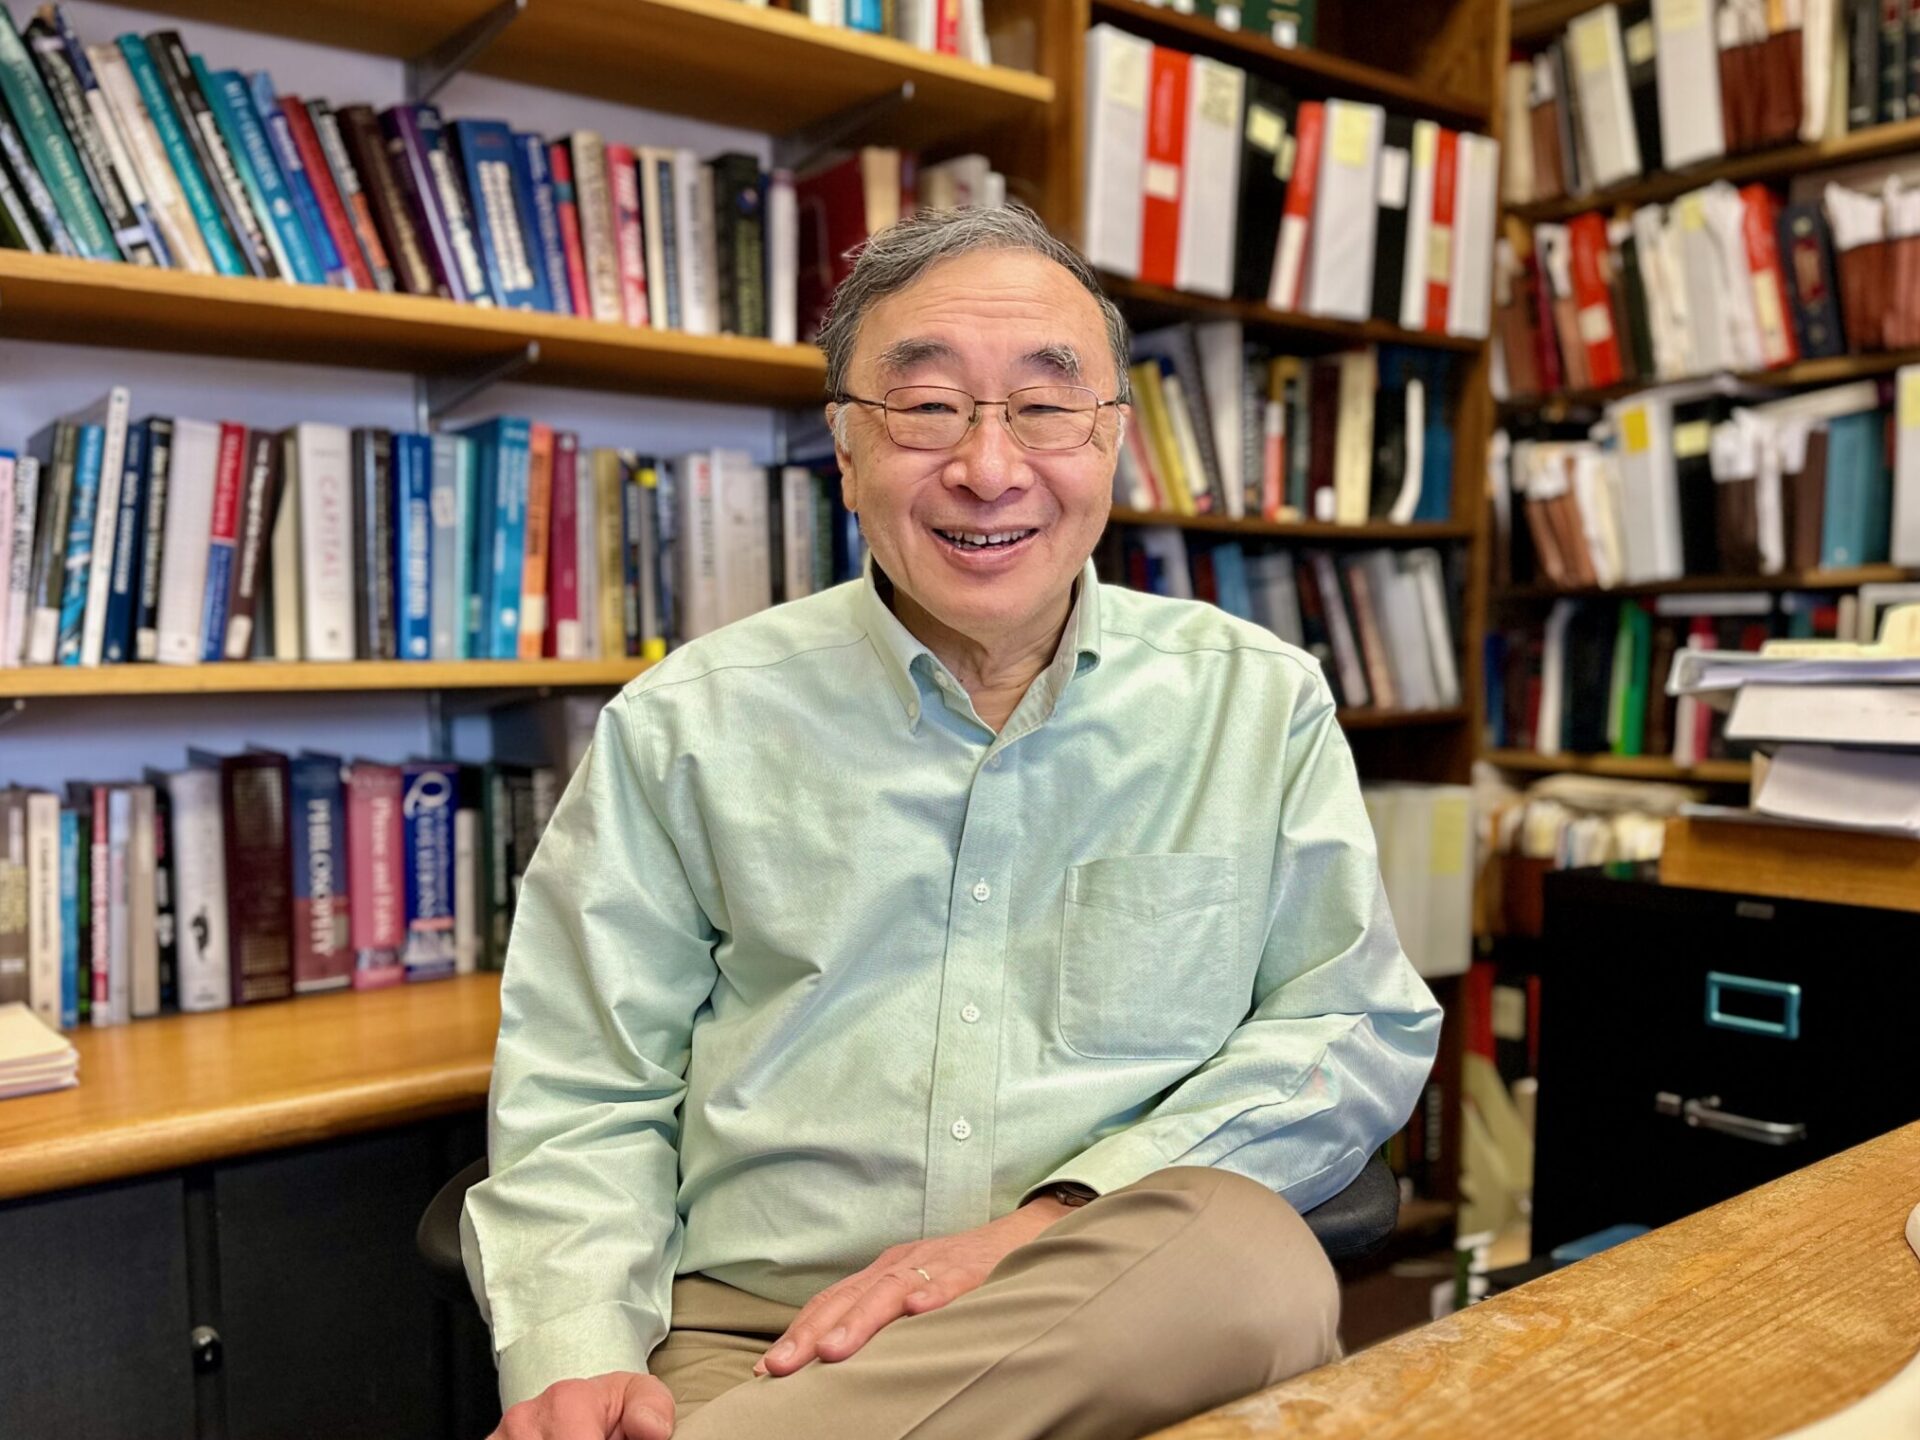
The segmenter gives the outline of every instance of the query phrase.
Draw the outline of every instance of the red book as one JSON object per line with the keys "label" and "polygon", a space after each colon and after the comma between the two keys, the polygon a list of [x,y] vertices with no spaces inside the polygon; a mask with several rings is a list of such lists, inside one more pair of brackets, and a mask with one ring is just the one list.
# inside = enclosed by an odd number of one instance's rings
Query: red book
{"label": "red book", "polygon": [[1319,101],[1301,102],[1296,119],[1295,165],[1288,187],[1268,299],[1270,307],[1288,311],[1298,310],[1301,299],[1316,196],[1325,125],[1324,105]]}
{"label": "red book", "polygon": [[567,276],[572,314],[590,319],[593,313],[587,282],[584,253],[569,147],[563,140],[548,145],[549,167],[555,190],[555,201]]}
{"label": "red book", "polygon": [[938,0],[936,26],[936,52],[956,56],[960,53],[960,0]]}
{"label": "red book", "polygon": [[235,1006],[292,997],[293,989],[290,805],[287,757],[270,751],[251,750],[220,759],[224,859],[227,882],[228,951],[231,1001]]}
{"label": "red book", "polygon": [[222,421],[220,427],[209,537],[209,558],[203,598],[202,660],[215,661],[224,658],[226,633],[233,586],[233,573],[237,566],[237,545],[241,494],[243,486],[247,432],[243,425]]}
{"label": "red book", "polygon": [[1182,190],[1190,55],[1155,45],[1152,58],[1144,181],[1140,276],[1143,281],[1170,287],[1175,283]]}
{"label": "red book", "polygon": [[90,837],[91,1017],[94,1025],[111,1024],[110,973],[111,951],[110,888],[109,785],[95,785],[92,789],[92,825]]}
{"label": "red book", "polygon": [[1742,189],[1744,241],[1755,290],[1755,302],[1763,353],[1768,367],[1792,364],[1799,359],[1790,301],[1777,239],[1780,201],[1766,186],[1755,184]]}
{"label": "red book", "polygon": [[355,762],[348,771],[347,788],[350,936],[355,955],[353,989],[369,989],[401,984],[405,977],[404,862],[400,769],[394,766]]}
{"label": "red book", "polygon": [[564,431],[554,433],[551,487],[550,592],[550,620],[543,637],[543,654],[549,658],[584,659],[579,588],[578,479],[578,436]]}
{"label": "red book", "polygon": [[525,509],[518,658],[528,660],[540,658],[548,625],[548,583],[554,432],[545,424],[533,423],[530,427],[527,500]]}
{"label": "red book", "polygon": [[1605,388],[1619,383],[1623,377],[1622,358],[1612,317],[1611,294],[1604,271],[1609,249],[1605,218],[1597,212],[1588,212],[1569,221],[1571,275],[1581,341],[1587,357],[1591,382],[1595,388]]}
{"label": "red book", "polygon": [[623,320],[628,326],[645,327],[649,324],[649,303],[641,213],[641,201],[635,153],[631,147],[609,143],[605,147],[608,181],[614,216],[615,246],[621,290]]}
{"label": "red book", "polygon": [[329,234],[351,277],[355,288],[371,291],[377,288],[355,234],[353,221],[337,189],[325,154],[306,107],[296,96],[281,96],[281,107],[313,189]]}
{"label": "red book", "polygon": [[817,332],[833,291],[852,269],[849,254],[868,238],[865,182],[857,153],[795,180],[795,201],[799,239],[797,302],[799,333],[802,341],[810,341]]}
{"label": "red book", "polygon": [[1432,222],[1428,268],[1428,299],[1424,329],[1430,333],[1445,333],[1447,327],[1456,203],[1458,148],[1458,132],[1442,128],[1439,133],[1436,157]]}

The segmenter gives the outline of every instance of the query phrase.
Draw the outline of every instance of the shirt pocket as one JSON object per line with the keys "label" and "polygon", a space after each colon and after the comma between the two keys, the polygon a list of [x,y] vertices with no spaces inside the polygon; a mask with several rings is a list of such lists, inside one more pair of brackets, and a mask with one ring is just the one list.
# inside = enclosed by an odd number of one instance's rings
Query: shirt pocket
{"label": "shirt pocket", "polygon": [[1067,871],[1059,975],[1058,1014],[1062,1039],[1086,1058],[1202,1061],[1212,1056],[1247,1012],[1251,997],[1235,957],[1237,941],[1237,876],[1233,856],[1183,853],[1139,855],[1090,860]]}

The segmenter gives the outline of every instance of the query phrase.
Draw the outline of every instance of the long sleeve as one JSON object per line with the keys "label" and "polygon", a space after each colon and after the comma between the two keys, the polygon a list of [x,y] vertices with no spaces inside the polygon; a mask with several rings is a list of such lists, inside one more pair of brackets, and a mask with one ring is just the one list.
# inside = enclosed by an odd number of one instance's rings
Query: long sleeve
{"label": "long sleeve", "polygon": [[522,883],[502,987],[502,1019],[490,1095],[489,1178],[469,1192],[462,1220],[462,1248],[468,1275],[493,1332],[504,1406],[535,1396],[555,1381],[620,1370],[639,1371],[668,1328],[670,1289],[681,1247],[676,1109],[683,1095],[693,1020],[715,984],[714,932],[693,893],[649,789],[643,742],[623,695],[602,713],[590,751],[561,799]]}
{"label": "long sleeve", "polygon": [[1170,1165],[1218,1166],[1260,1181],[1303,1212],[1338,1193],[1412,1112],[1437,1050],[1441,1012],[1402,951],[1380,881],[1376,847],[1350,753],[1323,680],[1304,692],[1290,728],[1275,874],[1252,1011],[1217,1054],[1171,1089],[1138,1121],[1097,1141],[1044,1182],[1075,1181],[1106,1193]]}

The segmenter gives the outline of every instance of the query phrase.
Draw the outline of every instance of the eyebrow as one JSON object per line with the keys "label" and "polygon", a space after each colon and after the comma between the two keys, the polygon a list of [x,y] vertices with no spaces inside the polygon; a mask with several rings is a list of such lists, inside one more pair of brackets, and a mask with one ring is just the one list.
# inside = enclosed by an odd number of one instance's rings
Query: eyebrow
{"label": "eyebrow", "polygon": [[1023,356],[1021,363],[1023,368],[1036,368],[1051,371],[1065,379],[1078,381],[1084,372],[1079,352],[1071,344],[1053,343],[1038,348]]}
{"label": "eyebrow", "polygon": [[[884,350],[877,359],[878,369],[887,374],[899,374],[929,363],[951,361],[959,358],[956,349],[946,341],[929,337],[914,337],[895,342]],[[1065,379],[1078,381],[1083,375],[1083,363],[1077,349],[1069,343],[1055,342],[1038,347],[1020,358],[1020,368],[1049,371]]]}

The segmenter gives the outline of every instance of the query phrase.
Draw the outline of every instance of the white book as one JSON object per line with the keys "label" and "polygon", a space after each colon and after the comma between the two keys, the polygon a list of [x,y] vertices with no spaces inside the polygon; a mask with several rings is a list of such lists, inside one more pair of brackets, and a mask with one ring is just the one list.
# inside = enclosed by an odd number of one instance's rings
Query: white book
{"label": "white book", "polygon": [[1238,228],[1237,213],[1245,73],[1235,67],[1196,54],[1190,63],[1183,172],[1185,192],[1180,202],[1174,285],[1184,291],[1221,297],[1231,295]]}
{"label": "white book", "polygon": [[595,466],[589,453],[583,450],[576,462],[576,536],[581,658],[603,658],[600,630],[601,587],[599,572],[598,490],[595,481]]}
{"label": "white book", "polygon": [[1304,649],[1305,642],[1293,556],[1286,550],[1254,552],[1246,557],[1245,565],[1255,619],[1287,643]]}
{"label": "white book", "polygon": [[113,786],[108,795],[108,940],[107,987],[109,1024],[125,1024],[132,1019],[131,893],[130,886],[133,826],[132,797],[127,786]]}
{"label": "white book", "polygon": [[156,897],[155,798],[152,785],[138,784],[126,787],[130,809],[130,831],[127,855],[127,884],[130,1009],[131,1018],[146,1018],[159,1015],[161,1002],[157,936],[155,927]]}
{"label": "white book", "polygon": [[[467,539],[463,522],[466,512],[460,497],[460,453],[461,437],[439,434],[432,436],[429,506],[430,659],[451,660],[461,658],[461,641],[466,631],[466,607],[461,585],[460,552]],[[580,658],[563,654],[560,658]]]}
{"label": "white book", "polygon": [[156,658],[160,663],[193,664],[200,662],[204,603],[212,514],[221,430],[219,424],[182,417],[176,420],[164,528],[162,577],[157,615],[158,646]]}
{"label": "white book", "polygon": [[701,196],[702,164],[691,149],[679,149],[672,153],[672,166],[681,328],[689,334],[711,334],[717,330],[715,295],[708,285],[707,252],[713,236],[711,186],[703,210]]}
{"label": "white book", "polygon": [[1194,326],[1194,341],[1199,357],[1203,388],[1206,392],[1214,448],[1225,492],[1227,515],[1233,519],[1245,518],[1245,486],[1243,432],[1245,354],[1243,325],[1237,321],[1200,322]]}
{"label": "white book", "polygon": [[1420,612],[1426,627],[1428,654],[1433,667],[1438,708],[1450,708],[1460,705],[1462,697],[1442,564],[1438,551],[1418,548],[1405,556],[1405,565],[1415,584]]}
{"label": "white book", "polygon": [[472,974],[477,968],[478,944],[479,874],[478,813],[470,808],[456,809],[453,825],[454,869],[454,892],[453,897],[455,974]]}
{"label": "white book", "polygon": [[[665,205],[676,198],[671,188],[663,200],[662,187],[662,159],[667,159],[667,169],[672,170],[671,152],[649,147],[635,147],[634,152],[639,181],[643,222],[643,244],[649,303],[649,325],[654,328],[670,328],[670,320],[681,307],[683,290],[669,266],[663,215]],[[677,252],[684,227],[676,219],[674,230]],[[673,307],[669,308],[668,298],[670,286],[673,293]],[[680,325],[685,326],[684,313],[678,316]]]}
{"label": "white book", "polygon": [[1312,222],[1311,248],[1301,309],[1312,315],[1357,321],[1370,317],[1377,231],[1380,157],[1386,115],[1379,106],[1332,99],[1325,106],[1325,136]]}
{"label": "white book", "polygon": [[797,325],[798,215],[793,176],[791,170],[775,169],[770,174],[766,208],[768,312],[769,337],[775,344],[797,344]]}
{"label": "white book", "polygon": [[1145,554],[1161,561],[1161,572],[1170,596],[1177,599],[1193,599],[1193,594],[1189,562],[1184,535],[1178,528],[1167,526],[1139,528],[1134,537]]}
{"label": "white book", "polygon": [[1594,189],[1610,186],[1640,175],[1643,171],[1629,89],[1625,51],[1617,6],[1606,5],[1578,16],[1568,22],[1566,38],[1585,150],[1592,163],[1588,177]]}
{"label": "white book", "polygon": [[1399,557],[1389,550],[1371,552],[1364,561],[1372,589],[1400,705],[1409,711],[1440,708],[1426,626],[1420,614],[1420,596],[1413,578],[1403,570]]}
{"label": "white book", "polygon": [[1324,550],[1311,555],[1317,585],[1323,600],[1324,615],[1344,703],[1348,708],[1366,708],[1370,697],[1365,668],[1346,603],[1342,597],[1343,591],[1333,557]]}
{"label": "white book", "polygon": [[1424,953],[1410,956],[1422,977],[1435,978],[1464,973],[1470,966],[1473,948],[1472,921],[1473,875],[1470,860],[1473,852],[1471,791],[1462,785],[1418,786],[1424,798],[1427,824],[1427,902],[1424,920]]}
{"label": "white book", "polygon": [[1896,426],[1891,546],[1891,558],[1894,564],[1920,567],[1920,366],[1907,366],[1898,371],[1896,394]]}
{"label": "white book", "polygon": [[781,491],[784,593],[787,601],[803,598],[812,593],[815,543],[814,475],[802,466],[785,466],[781,473]]}
{"label": "white book", "polygon": [[[1712,239],[1721,282],[1727,341],[1735,365],[1742,370],[1758,370],[1770,363],[1763,339],[1756,284],[1747,248],[1745,206],[1738,191],[1730,183],[1718,182],[1704,188],[1700,194],[1709,235]],[[1783,348],[1778,358],[1786,358]]]}
{"label": "white book", "polygon": [[1339,354],[1339,408],[1334,457],[1333,514],[1328,518],[1339,524],[1364,524],[1369,519],[1372,477],[1375,397],[1377,389],[1377,356],[1372,347]]}
{"label": "white book", "polygon": [[1753,808],[1764,813],[1802,821],[1860,829],[1892,830],[1911,836],[1920,836],[1920,754],[1897,751],[1790,744],[1778,748],[1754,792]]}
{"label": "white book", "polygon": [[1490,322],[1493,246],[1496,233],[1498,142],[1486,136],[1463,132],[1458,138],[1456,204],[1453,231],[1449,296],[1448,334],[1477,339],[1487,338]]}
{"label": "white book", "polygon": [[116,45],[87,45],[87,53],[100,87],[119,124],[121,134],[174,267],[200,274],[213,274],[214,267],[203,238],[176,181],[173,170],[126,61]]}
{"label": "white book", "polygon": [[1574,602],[1562,599],[1553,604],[1543,634],[1541,702],[1536,727],[1536,750],[1542,754],[1559,753],[1564,725],[1566,636],[1576,609]]}
{"label": "white book", "polygon": [[984,13],[984,0],[961,0],[960,25],[960,58],[982,65],[993,64]]}
{"label": "white book", "polygon": [[621,323],[624,317],[613,207],[604,140],[596,131],[575,131],[570,138],[583,258],[592,319],[610,323]]}
{"label": "white book", "polygon": [[1103,23],[1086,31],[1087,116],[1085,186],[1085,234],[1087,258],[1095,267],[1128,277],[1138,277],[1140,267],[1147,111],[1152,43]]}
{"label": "white book", "polygon": [[25,797],[26,853],[27,957],[28,1005],[49,1027],[59,1028],[61,1020],[62,917],[60,899],[60,805],[57,795],[32,790]]}
{"label": "white book", "polygon": [[1705,0],[1653,0],[1652,9],[1656,33],[1656,90],[1662,140],[1663,167],[1673,171],[1725,153],[1718,45],[1714,22],[1714,6]]}
{"label": "white book", "polygon": [[94,518],[92,548],[83,621],[80,664],[98,667],[102,662],[106,610],[111,589],[131,395],[126,386],[115,386],[95,404],[67,418],[76,425],[97,424],[103,428],[103,447]]}
{"label": "white book", "polygon": [[1397,524],[1411,523],[1416,513],[1424,488],[1425,382],[1417,378],[1408,378],[1405,389],[1405,466],[1403,482],[1387,518]]}
{"label": "white book", "polygon": [[356,602],[353,574],[353,510],[350,435],[345,426],[302,422],[294,431],[299,483],[300,590],[303,626],[302,653],[308,661],[341,661],[354,659]]}
{"label": "white book", "polygon": [[719,270],[718,226],[716,215],[715,174],[712,164],[699,164],[697,173],[698,177],[695,214],[697,249],[701,281],[705,296],[705,333],[718,333],[720,327],[721,281]]}
{"label": "white book", "polygon": [[1419,331],[1425,329],[1433,227],[1433,206],[1440,128],[1436,122],[1425,120],[1415,122],[1411,152],[1407,232],[1402,277],[1400,325],[1406,330]]}
{"label": "white book", "polygon": [[1509,205],[1522,205],[1532,201],[1537,183],[1531,129],[1533,66],[1529,60],[1514,60],[1507,67],[1503,99],[1507,145],[1502,178],[1502,200]]}
{"label": "white book", "polygon": [[1806,686],[1751,684],[1738,688],[1726,724],[1727,739],[1755,743],[1787,741],[1892,748],[1920,748],[1920,687],[1880,684]]}
{"label": "white book", "polygon": [[270,541],[270,560],[273,583],[273,657],[281,661],[301,660],[304,630],[302,597],[298,447],[291,431],[279,436],[282,471],[280,496]]}
{"label": "white book", "polygon": [[723,608],[724,623],[731,623],[768,608],[771,603],[771,575],[769,493],[766,470],[743,451],[719,450],[714,452],[718,541],[723,561],[721,569],[726,599]]}
{"label": "white book", "polygon": [[718,539],[719,509],[716,487],[720,482],[711,452],[695,452],[682,456],[676,464],[676,493],[680,541],[675,558],[680,569],[676,579],[683,639],[693,640],[725,624],[726,589],[722,577],[723,551]]}
{"label": "white book", "polygon": [[35,526],[38,510],[39,460],[31,455],[21,455],[15,458],[11,537],[8,551],[0,557],[6,564],[7,602],[4,631],[0,631],[0,667],[14,668],[22,664],[29,612]]}
{"label": "white book", "polygon": [[175,891],[178,999],[182,1011],[203,1011],[227,1008],[231,1004],[223,821],[221,816],[219,771],[211,768],[190,768],[169,776],[167,782],[172,804],[172,855]]}

